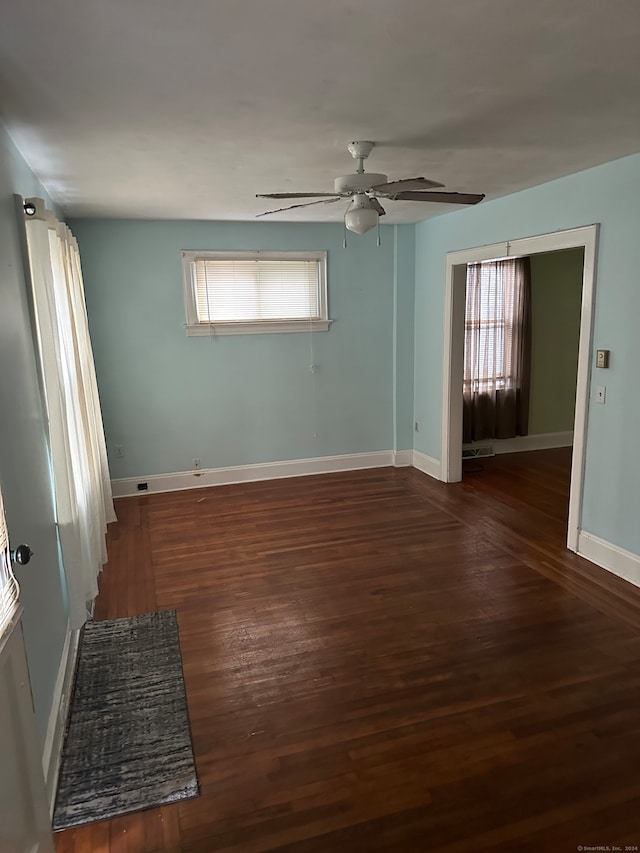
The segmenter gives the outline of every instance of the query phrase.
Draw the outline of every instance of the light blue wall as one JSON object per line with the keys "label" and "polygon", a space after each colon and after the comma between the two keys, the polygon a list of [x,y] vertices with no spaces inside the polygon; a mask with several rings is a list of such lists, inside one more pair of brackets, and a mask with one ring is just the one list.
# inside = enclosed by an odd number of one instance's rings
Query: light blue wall
{"label": "light blue wall", "polygon": [[[640,402],[636,393],[640,351],[635,326],[640,307],[640,243],[639,156],[634,156],[473,208],[428,221],[415,227],[383,228],[383,247],[377,249],[374,234],[351,238],[348,250],[341,249],[342,229],[335,225],[77,220],[71,223],[80,243],[87,290],[87,300],[114,478],[187,470],[196,456],[205,468],[368,451],[412,448],[439,459],[445,255],[449,251],[601,222],[595,318],[595,345],[612,350],[611,369],[606,373],[607,405],[589,407],[583,529],[632,551],[640,552],[640,530],[636,523],[640,494],[634,473],[636,435],[640,433]],[[336,320],[329,333],[313,335],[313,357],[308,334],[193,339],[184,335],[180,253],[180,249],[327,249],[329,253],[329,299],[331,316]],[[115,458],[114,445],[123,445],[124,458]],[[420,433],[412,434],[413,420],[420,421]],[[318,372],[308,372],[312,357]]]}
{"label": "light blue wall", "polygon": [[589,410],[582,528],[636,554],[640,553],[640,465],[637,448],[640,431],[640,336],[637,329],[640,316],[640,155],[636,155],[463,211],[420,223],[416,229],[415,396],[415,417],[421,422],[421,431],[416,436],[416,449],[436,458],[440,457],[441,390],[445,257],[447,252],[601,222],[597,273],[594,332],[594,347],[611,349],[611,369],[592,373],[592,386],[606,384],[608,398],[604,406],[590,402]]}
{"label": "light blue wall", "polygon": [[413,382],[415,277],[415,228],[411,226],[401,226],[396,228],[396,294],[394,316],[395,356],[395,450],[411,450],[413,446],[413,403],[414,387]]}
{"label": "light blue wall", "polygon": [[[394,277],[394,227],[382,227],[382,247],[376,247],[375,233],[349,237],[349,248],[342,248],[343,228],[333,224],[310,224],[84,220],[69,222],[80,245],[89,318],[104,417],[112,478],[133,477],[189,470],[195,457],[207,468],[393,449],[394,376],[393,299],[398,299],[403,317],[413,310],[413,260],[404,260],[400,276]],[[328,250],[329,313],[334,322],[328,333],[206,337],[185,336],[181,254],[182,249]],[[411,341],[404,341],[397,360],[404,376],[398,386],[400,418],[404,423],[411,408]],[[412,227],[399,228],[401,246],[412,246]],[[114,447],[121,444],[125,456],[117,458]],[[409,441],[403,428],[402,442]]]}
{"label": "light blue wall", "polygon": [[27,567],[16,567],[24,609],[23,626],[39,735],[43,745],[68,623],[65,585],[59,560],[55,529],[45,421],[39,388],[34,345],[32,338],[16,211],[12,194],[46,197],[45,192],[23,161],[0,123],[0,363],[2,367],[0,374],[0,478],[12,545],[27,542],[35,553]]}

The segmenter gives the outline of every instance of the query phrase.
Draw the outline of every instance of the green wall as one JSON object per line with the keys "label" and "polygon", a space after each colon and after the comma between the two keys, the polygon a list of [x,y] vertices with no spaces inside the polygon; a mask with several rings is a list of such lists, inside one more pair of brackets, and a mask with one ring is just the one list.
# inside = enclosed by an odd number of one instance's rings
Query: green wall
{"label": "green wall", "polygon": [[583,270],[583,249],[575,249],[531,256],[532,301],[532,347],[529,434],[551,433],[572,430],[574,418]]}

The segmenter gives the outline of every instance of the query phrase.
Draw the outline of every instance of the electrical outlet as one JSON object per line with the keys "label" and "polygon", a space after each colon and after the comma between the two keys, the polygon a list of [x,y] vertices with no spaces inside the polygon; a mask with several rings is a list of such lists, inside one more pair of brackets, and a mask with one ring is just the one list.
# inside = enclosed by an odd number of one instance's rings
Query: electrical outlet
{"label": "electrical outlet", "polygon": [[200,458],[195,458],[192,460],[192,464],[193,470],[200,470],[201,468],[201,462]]}

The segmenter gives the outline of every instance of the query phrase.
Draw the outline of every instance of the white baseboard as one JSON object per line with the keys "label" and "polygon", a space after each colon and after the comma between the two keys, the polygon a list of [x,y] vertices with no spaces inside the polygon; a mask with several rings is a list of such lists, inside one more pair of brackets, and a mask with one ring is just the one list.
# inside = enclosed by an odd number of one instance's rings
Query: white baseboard
{"label": "white baseboard", "polygon": [[[181,472],[116,479],[112,480],[112,491],[115,498],[151,493],[159,493],[222,485],[363,469],[389,466],[402,467],[412,466],[438,480],[442,479],[441,462],[417,450],[401,450],[351,454],[216,468]],[[573,433],[569,431],[521,437],[493,442],[495,454],[567,446],[572,444]],[[138,483],[147,483],[147,489],[138,490]]]}
{"label": "white baseboard", "polygon": [[419,470],[438,480],[442,479],[441,472],[441,462],[419,451],[413,450],[413,466]]}
{"label": "white baseboard", "polygon": [[413,465],[414,457],[414,450],[404,450],[400,451],[394,451],[394,467],[409,467]]}
{"label": "white baseboard", "polygon": [[620,547],[591,534],[581,531],[578,536],[578,554],[605,569],[635,585],[640,587],[640,556],[625,550]]}
{"label": "white baseboard", "polygon": [[42,762],[47,794],[51,816],[53,813],[58,775],[63,745],[68,710],[71,696],[80,631],[67,629],[67,633],[54,689],[53,700],[49,718],[43,751]]}
{"label": "white baseboard", "polygon": [[[217,468],[173,473],[112,480],[113,497],[122,497],[153,493],[158,493],[205,487],[257,481],[390,466],[394,465],[394,451],[375,452],[323,457]],[[139,491],[137,487],[140,482],[147,483],[147,490]],[[400,451],[404,454],[412,451]]]}
{"label": "white baseboard", "polygon": [[573,430],[561,432],[536,434],[524,436],[517,436],[511,439],[493,440],[486,443],[491,443],[495,454],[501,454],[530,451],[572,446],[573,442]]}

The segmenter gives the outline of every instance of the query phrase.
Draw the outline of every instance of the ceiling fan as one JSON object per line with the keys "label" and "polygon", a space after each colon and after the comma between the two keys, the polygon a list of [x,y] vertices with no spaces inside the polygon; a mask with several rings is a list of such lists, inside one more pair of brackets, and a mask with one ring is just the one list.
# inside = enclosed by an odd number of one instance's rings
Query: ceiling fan
{"label": "ceiling fan", "polygon": [[314,198],[319,200],[296,204],[257,215],[265,216],[289,210],[320,204],[328,204],[336,202],[343,198],[350,198],[351,202],[345,214],[345,225],[347,229],[361,235],[377,225],[379,217],[386,214],[378,199],[454,204],[476,204],[484,198],[484,194],[477,194],[450,192],[433,192],[433,188],[441,188],[443,184],[421,177],[388,182],[388,175],[376,173],[365,173],[364,162],[376,144],[370,141],[353,141],[347,147],[354,159],[358,161],[356,172],[336,178],[334,184],[334,192],[317,192],[256,194],[256,198],[283,199],[295,199]]}

